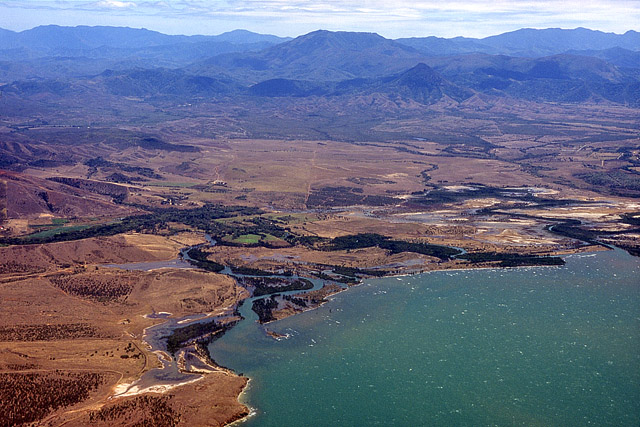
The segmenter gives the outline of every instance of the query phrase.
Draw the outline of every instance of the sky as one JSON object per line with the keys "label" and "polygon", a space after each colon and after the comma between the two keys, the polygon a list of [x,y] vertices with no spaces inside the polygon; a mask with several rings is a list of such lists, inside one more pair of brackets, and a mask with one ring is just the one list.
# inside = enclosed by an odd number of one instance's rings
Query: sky
{"label": "sky", "polygon": [[623,33],[629,30],[640,30],[640,0],[382,0],[179,0],[175,1],[135,0],[15,0],[0,1],[0,28],[21,31],[41,25],[54,24],[66,26],[93,25],[126,26],[136,28],[145,28],[169,34],[195,34],[214,35],[237,29],[245,29],[259,33],[295,37],[318,29],[375,32],[388,38],[436,36],[445,37],[483,37],[523,28],[570,28],[583,27],[608,32]]}

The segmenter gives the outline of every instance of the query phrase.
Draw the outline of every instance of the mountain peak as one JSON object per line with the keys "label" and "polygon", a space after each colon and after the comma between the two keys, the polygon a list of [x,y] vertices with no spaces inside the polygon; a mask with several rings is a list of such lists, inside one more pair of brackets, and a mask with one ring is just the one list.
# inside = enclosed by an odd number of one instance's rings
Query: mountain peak
{"label": "mountain peak", "polygon": [[341,31],[335,32],[324,30],[317,30],[299,37],[291,41],[301,45],[306,43],[312,47],[318,47],[347,49],[354,50],[367,49],[379,44],[391,41],[375,33],[353,32]]}
{"label": "mountain peak", "polygon": [[255,81],[277,78],[328,81],[338,81],[361,77],[375,77],[393,74],[414,65],[424,56],[412,48],[373,33],[349,32],[334,32],[323,30],[318,30],[258,52],[214,58],[204,66],[215,65],[228,69],[233,68],[235,73],[244,73]]}
{"label": "mountain peak", "polygon": [[444,80],[441,76],[430,67],[424,63],[420,63],[399,75],[394,81],[396,84],[412,88],[423,87],[429,87],[441,84]]}
{"label": "mountain peak", "polygon": [[427,65],[423,63],[419,63],[406,71],[400,74],[395,78],[383,85],[384,90],[405,99],[411,99],[420,103],[427,104],[432,104],[440,100],[445,96],[458,101],[468,98],[472,95],[471,91],[459,87],[446,80],[442,76]]}
{"label": "mountain peak", "polygon": [[284,38],[272,35],[259,34],[245,29],[238,29],[223,33],[213,37],[218,41],[225,41],[233,43],[259,43],[261,42],[278,43],[285,41],[292,40],[289,38]]}

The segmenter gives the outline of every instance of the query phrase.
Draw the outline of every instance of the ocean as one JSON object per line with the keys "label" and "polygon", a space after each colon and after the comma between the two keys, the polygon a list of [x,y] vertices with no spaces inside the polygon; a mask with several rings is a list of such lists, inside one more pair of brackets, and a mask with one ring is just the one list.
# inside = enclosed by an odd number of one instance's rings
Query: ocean
{"label": "ocean", "polygon": [[371,280],[337,295],[323,307],[267,325],[269,329],[290,337],[279,341],[265,335],[248,303],[240,309],[246,319],[209,347],[213,357],[220,364],[252,378],[242,400],[255,411],[243,424],[247,426],[354,426],[384,425],[401,426],[610,426],[640,426],[640,259],[617,250],[569,256],[564,267],[533,267],[509,269],[446,271]]}

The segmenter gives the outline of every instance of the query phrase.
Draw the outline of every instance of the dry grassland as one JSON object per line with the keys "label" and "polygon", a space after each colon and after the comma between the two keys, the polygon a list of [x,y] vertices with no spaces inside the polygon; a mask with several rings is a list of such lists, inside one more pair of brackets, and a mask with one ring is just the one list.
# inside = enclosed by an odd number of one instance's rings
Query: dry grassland
{"label": "dry grassland", "polygon": [[[29,375],[30,381],[39,385],[25,392],[39,403],[44,401],[36,393],[49,391],[47,384],[56,384],[56,371],[70,372],[71,382],[80,373],[100,375],[98,387],[68,398],[61,396],[62,406],[40,408],[31,420],[43,418],[56,425],[71,420],[73,425],[88,425],[91,411],[97,411],[103,406],[117,384],[132,382],[145,371],[158,365],[157,357],[149,351],[142,341],[143,329],[163,320],[146,318],[147,313],[168,312],[177,317],[200,313],[225,314],[249,294],[229,277],[190,269],[183,270],[129,271],[76,262],[81,259],[105,262],[145,261],[175,258],[178,248],[189,242],[199,242],[195,235],[183,235],[174,240],[158,236],[127,235],[104,239],[94,239],[43,246],[1,248],[4,254],[9,254],[32,268],[37,265],[42,266],[42,273],[25,272],[0,274],[0,375],[6,375],[7,384],[20,380],[19,375]],[[237,402],[237,396],[247,380],[229,373],[218,372],[192,385],[175,389],[169,403],[182,420],[201,425],[209,418],[211,425],[221,425],[246,413],[246,408]],[[55,268],[66,262],[74,262],[74,267],[61,270]],[[117,253],[105,254],[107,248],[120,248]],[[115,417],[112,421],[117,423],[127,419]],[[121,404],[118,398],[110,406]],[[153,407],[152,402],[140,405]],[[123,411],[129,417],[131,412]]]}

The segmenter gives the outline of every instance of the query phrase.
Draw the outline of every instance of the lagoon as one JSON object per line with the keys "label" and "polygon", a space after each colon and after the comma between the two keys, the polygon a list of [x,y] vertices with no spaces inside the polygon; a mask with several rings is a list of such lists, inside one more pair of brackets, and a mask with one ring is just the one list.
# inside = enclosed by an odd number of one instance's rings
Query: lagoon
{"label": "lagoon", "polygon": [[250,386],[241,399],[256,411],[244,424],[248,426],[330,426],[395,425],[399,426],[504,425],[576,426],[595,425],[636,426],[640,425],[640,260],[618,250],[590,254],[568,256],[566,266],[507,269],[443,271],[411,276],[370,280],[335,296],[331,302],[317,309],[267,325],[271,330],[291,336],[279,342],[265,335],[247,301],[241,310],[246,319],[209,347],[215,361],[251,378]]}

